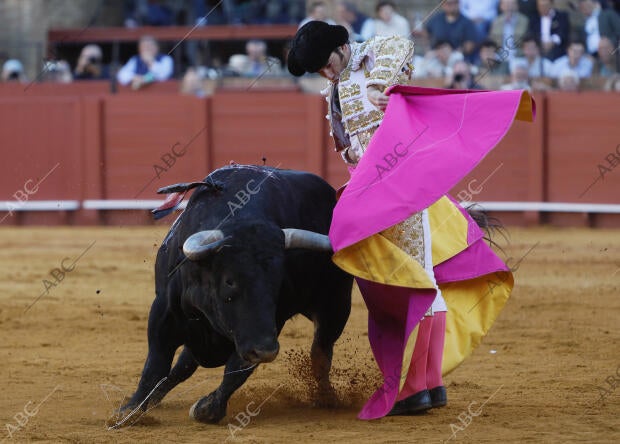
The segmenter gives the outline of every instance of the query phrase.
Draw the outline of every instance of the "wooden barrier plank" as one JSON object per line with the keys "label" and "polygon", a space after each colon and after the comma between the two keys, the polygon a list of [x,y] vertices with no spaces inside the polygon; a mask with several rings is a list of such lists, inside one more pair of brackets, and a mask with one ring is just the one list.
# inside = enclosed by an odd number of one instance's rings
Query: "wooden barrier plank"
{"label": "wooden barrier plank", "polygon": [[[104,185],[105,181],[104,166],[105,153],[103,144],[104,140],[103,97],[98,96],[87,96],[81,98],[82,118],[82,166],[81,170],[82,186],[82,199],[101,199],[104,195],[105,189]],[[76,222],[81,225],[96,225],[101,223],[100,212],[92,210],[81,210],[76,215]]]}
{"label": "wooden barrier plank", "polygon": [[307,166],[306,170],[322,177],[326,177],[326,154],[323,143],[327,120],[325,118],[324,100],[321,96],[311,95],[304,95],[306,106],[305,110],[307,115],[305,131],[305,146],[306,162]]}
{"label": "wooden barrier plank", "polygon": [[6,156],[0,176],[0,200],[12,200],[14,194],[20,190],[26,192],[25,187],[34,188],[36,183],[40,182],[37,190],[30,195],[29,199],[38,200],[57,199],[62,200],[81,199],[81,154],[79,149],[81,140],[81,124],[79,99],[72,97],[44,97],[39,99],[27,98],[0,98],[0,138]]}
{"label": "wooden barrier plank", "polygon": [[232,161],[242,164],[262,164],[262,157],[266,158],[266,164],[288,169],[308,169],[305,149],[307,145],[306,137],[307,110],[304,96],[294,92],[282,92],[266,94],[257,92],[228,92],[212,96],[212,140],[214,168],[229,164]]}
{"label": "wooden barrier plank", "polygon": [[547,117],[548,127],[548,200],[553,201],[562,201],[586,203],[620,203],[620,168],[614,167],[613,163],[620,167],[620,94],[588,92],[586,93],[549,93]]}
{"label": "wooden barrier plank", "polygon": [[207,134],[209,129],[204,99],[182,96],[146,95],[138,98],[127,96],[107,97],[105,101],[104,117],[105,125],[105,198],[132,198],[149,199],[156,198],[156,189],[172,183],[205,177],[208,158]]}

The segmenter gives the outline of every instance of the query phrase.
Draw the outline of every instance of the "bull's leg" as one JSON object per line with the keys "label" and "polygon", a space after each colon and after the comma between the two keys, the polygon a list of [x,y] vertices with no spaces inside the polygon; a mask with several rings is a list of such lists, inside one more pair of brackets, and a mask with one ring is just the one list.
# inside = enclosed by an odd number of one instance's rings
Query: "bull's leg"
{"label": "bull's leg", "polygon": [[150,405],[157,405],[172,389],[192,376],[198,367],[198,363],[193,356],[187,347],[184,347],[176,363],[170,372],[167,379],[159,386],[151,396],[149,402]]}
{"label": "bull's leg", "polygon": [[190,417],[200,422],[211,423],[215,424],[225,417],[229,398],[239,387],[241,387],[252,373],[255,367],[238,356],[234,351],[226,363],[224,376],[222,382],[218,388],[207,396],[200,399],[190,408]]}
{"label": "bull's leg", "polygon": [[350,299],[345,288],[344,290],[339,290],[336,294],[345,296],[330,301],[330,304],[324,306],[313,316],[315,327],[315,332],[310,354],[313,375],[316,381],[318,390],[317,397],[315,401],[320,406],[332,407],[338,405],[338,398],[329,378],[332,362],[334,344],[340,336],[348,319],[350,311]]}
{"label": "bull's leg", "polygon": [[338,400],[335,390],[332,385],[329,376],[332,363],[333,347],[335,341],[329,340],[320,335],[320,327],[315,330],[315,336],[312,344],[310,357],[311,359],[312,372],[316,382],[317,393],[315,393],[315,403],[320,406],[328,407],[332,407],[336,405]]}
{"label": "bull's leg", "polygon": [[163,379],[168,377],[176,349],[181,345],[181,341],[176,336],[172,317],[167,314],[165,300],[161,298],[156,298],[151,308],[148,326],[148,354],[137,390],[127,404],[120,408],[108,421],[109,427],[119,427],[130,424],[134,421],[126,416],[130,415],[138,417],[140,412],[132,412],[140,406],[140,410],[145,411],[149,404],[153,390]]}

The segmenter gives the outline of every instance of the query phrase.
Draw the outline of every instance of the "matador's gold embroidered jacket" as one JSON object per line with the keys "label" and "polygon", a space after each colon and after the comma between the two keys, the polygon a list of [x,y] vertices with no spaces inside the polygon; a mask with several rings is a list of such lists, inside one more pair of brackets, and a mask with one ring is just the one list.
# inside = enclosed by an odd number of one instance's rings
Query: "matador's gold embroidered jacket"
{"label": "matador's gold embroidered jacket", "polygon": [[347,66],[340,75],[339,81],[330,84],[323,92],[327,97],[329,105],[329,119],[336,145],[336,150],[341,152],[343,159],[349,164],[356,164],[365,150],[372,136],[382,120],[384,113],[368,101],[367,87],[372,86],[378,87],[382,91],[395,84],[406,84],[410,82],[413,70],[412,62],[414,50],[413,41],[397,36],[386,37],[378,36],[365,42],[351,44],[351,56]]}

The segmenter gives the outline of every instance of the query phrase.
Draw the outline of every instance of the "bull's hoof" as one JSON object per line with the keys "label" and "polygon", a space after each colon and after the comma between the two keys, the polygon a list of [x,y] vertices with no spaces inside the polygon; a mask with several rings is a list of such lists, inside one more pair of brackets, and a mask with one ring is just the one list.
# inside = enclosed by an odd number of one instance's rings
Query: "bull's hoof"
{"label": "bull's hoof", "polygon": [[226,416],[226,405],[222,405],[217,399],[214,393],[212,393],[207,396],[200,399],[190,408],[189,415],[191,419],[201,422],[212,424],[216,424]]}
{"label": "bull's hoof", "polygon": [[317,407],[322,408],[337,408],[340,404],[340,400],[333,386],[329,385],[318,388],[314,394],[313,404]]}
{"label": "bull's hoof", "polygon": [[141,416],[142,412],[141,410],[135,411],[135,406],[126,405],[117,410],[108,418],[106,422],[106,426],[110,429],[116,429],[128,426],[134,423]]}

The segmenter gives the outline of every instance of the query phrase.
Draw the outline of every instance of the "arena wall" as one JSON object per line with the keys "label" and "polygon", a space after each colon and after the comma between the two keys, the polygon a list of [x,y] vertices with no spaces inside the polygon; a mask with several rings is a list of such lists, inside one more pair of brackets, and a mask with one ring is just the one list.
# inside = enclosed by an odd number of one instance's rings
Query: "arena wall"
{"label": "arena wall", "polygon": [[[0,217],[3,225],[38,224],[153,224],[147,209],[156,206],[161,197],[155,193],[158,188],[172,183],[203,179],[209,171],[232,162],[269,165],[310,171],[320,175],[337,188],[349,178],[345,165],[334,151],[326,118],[326,102],[321,96],[288,90],[281,91],[248,89],[218,92],[206,99],[177,95],[178,83],[159,84],[138,93],[123,88],[116,94],[109,94],[109,84],[95,82],[66,85],[0,85],[0,137],[5,155],[0,180]],[[620,160],[620,97],[613,94],[586,92],[578,94],[560,93],[536,94],[537,118],[534,124],[517,122],[497,148],[465,179],[451,191],[463,202],[483,202],[507,224],[532,224],[620,226],[619,203],[620,171],[615,169]]]}

